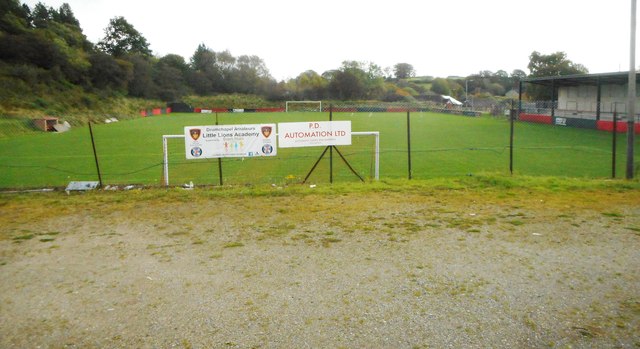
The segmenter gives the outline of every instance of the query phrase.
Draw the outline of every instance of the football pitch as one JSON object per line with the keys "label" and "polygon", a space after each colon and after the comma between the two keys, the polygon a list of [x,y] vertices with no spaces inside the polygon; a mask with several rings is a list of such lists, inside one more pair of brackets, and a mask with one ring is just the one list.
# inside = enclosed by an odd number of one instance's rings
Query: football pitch
{"label": "football pitch", "polygon": [[[411,162],[411,177],[417,179],[473,175],[481,173],[509,174],[510,152],[510,124],[506,118],[472,117],[424,112],[412,112],[410,116],[410,132],[407,131],[407,113],[333,113],[333,120],[351,120],[353,132],[376,131],[380,133],[380,178],[408,178]],[[331,166],[329,152],[318,162],[325,147],[279,148],[276,157],[186,160],[183,139],[168,140],[169,185],[178,185],[191,182],[197,185],[233,184],[237,185],[301,183],[309,174],[308,183],[328,182],[331,174],[334,181],[359,181],[339,156],[341,154],[359,175],[367,181],[374,178],[374,136],[354,136],[352,146],[338,146],[340,153],[333,152]],[[329,121],[329,113],[290,113],[273,113],[171,114],[92,126],[99,167],[103,184],[122,185],[130,184],[164,185],[162,135],[182,135],[186,126],[277,123],[290,122]],[[0,138],[0,188],[34,188],[66,185],[71,181],[97,181],[98,177],[89,128],[77,127],[66,133],[31,133]],[[612,170],[612,134],[602,131],[515,122],[513,162],[514,174],[598,178],[610,177]],[[617,145],[617,177],[624,175],[626,137],[620,134]],[[317,161],[317,168],[309,173]]]}

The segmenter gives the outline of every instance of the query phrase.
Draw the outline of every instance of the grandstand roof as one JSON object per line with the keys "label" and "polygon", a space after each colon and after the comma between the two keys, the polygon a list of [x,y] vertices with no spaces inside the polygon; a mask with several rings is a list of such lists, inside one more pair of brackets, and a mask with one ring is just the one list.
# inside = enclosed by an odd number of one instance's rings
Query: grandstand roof
{"label": "grandstand roof", "polygon": [[[543,77],[525,78],[520,81],[540,85],[550,86],[552,85],[559,86],[571,86],[586,85],[611,84],[624,85],[628,83],[628,72],[618,72],[614,73],[586,74],[555,76]],[[636,74],[636,84],[640,79],[640,74]]]}

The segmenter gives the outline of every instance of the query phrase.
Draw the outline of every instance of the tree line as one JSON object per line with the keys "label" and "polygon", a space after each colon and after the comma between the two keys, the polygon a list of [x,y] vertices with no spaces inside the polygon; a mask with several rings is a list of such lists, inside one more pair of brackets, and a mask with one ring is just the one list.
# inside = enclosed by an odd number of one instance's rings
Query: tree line
{"label": "tree line", "polygon": [[[234,56],[230,51],[217,52],[201,43],[189,59],[172,53],[158,58],[152,54],[147,40],[123,17],[112,18],[105,29],[105,36],[96,44],[87,40],[70,6],[66,2],[57,9],[38,3],[32,8],[15,0],[0,0],[0,78],[4,86],[37,86],[43,84],[63,89],[69,85],[78,86],[90,93],[136,97],[169,101],[176,101],[187,95],[210,95],[228,93],[258,94],[270,100],[314,99],[351,100],[411,101],[441,94],[452,95],[463,101],[468,95],[485,96],[503,96],[510,90],[516,88],[520,79],[528,75],[522,70],[490,72],[484,71],[465,77],[434,78],[428,77],[416,78],[413,66],[408,63],[398,63],[392,68],[383,68],[373,62],[344,61],[340,67],[321,73],[309,70],[288,81],[277,81],[271,76],[265,63],[260,57],[253,55]],[[587,72],[586,67],[570,62],[562,51],[546,56],[534,51],[530,57],[531,76],[574,74]]]}

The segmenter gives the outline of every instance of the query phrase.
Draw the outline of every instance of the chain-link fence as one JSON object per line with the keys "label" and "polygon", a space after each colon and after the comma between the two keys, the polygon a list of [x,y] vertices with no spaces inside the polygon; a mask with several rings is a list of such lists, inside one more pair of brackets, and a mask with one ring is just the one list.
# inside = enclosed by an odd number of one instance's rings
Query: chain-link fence
{"label": "chain-link fence", "polygon": [[[627,166],[626,156],[628,147],[628,116],[623,105],[612,103],[592,103],[581,105],[574,103],[540,102],[524,102],[519,105],[516,133],[518,138],[515,144],[519,154],[514,161],[516,167],[521,173],[559,176],[610,177],[625,177]],[[636,116],[634,123],[635,134],[640,133],[640,119]],[[634,172],[638,167],[638,153],[636,149],[634,160]],[[638,142],[634,136],[633,142],[637,150]]]}
{"label": "chain-link fence", "polygon": [[[72,127],[66,132],[37,131],[36,125],[45,125],[43,129],[58,129],[63,120],[39,121],[20,119],[0,119],[0,189],[17,189],[63,187],[72,181],[101,181],[104,186],[142,185],[146,186],[179,185],[237,185],[305,183],[375,180],[377,174],[381,178],[411,178],[415,179],[472,175],[486,173],[599,178],[624,177],[626,169],[627,133],[626,115],[611,112],[601,107],[598,115],[589,111],[571,110],[546,102],[523,102],[521,106],[516,102],[486,104],[482,110],[442,103],[402,104],[323,104],[323,112],[245,112],[250,110],[228,109],[232,112],[178,113],[96,124]],[[183,135],[185,126],[254,124],[323,121],[349,120],[353,132],[376,131],[380,136],[364,135],[353,136],[351,146],[290,148],[277,148],[277,156],[190,160],[185,158],[185,143],[183,138],[168,139],[163,147],[163,135]],[[636,136],[634,166],[637,175],[640,142]],[[636,121],[636,131],[640,131],[640,122]]]}

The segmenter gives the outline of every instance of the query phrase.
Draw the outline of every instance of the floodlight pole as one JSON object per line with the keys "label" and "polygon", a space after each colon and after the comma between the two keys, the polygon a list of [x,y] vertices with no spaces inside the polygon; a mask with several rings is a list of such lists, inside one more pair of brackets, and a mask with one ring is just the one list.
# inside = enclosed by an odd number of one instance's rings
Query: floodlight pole
{"label": "floodlight pole", "polygon": [[468,80],[465,79],[465,102],[468,102]]}
{"label": "floodlight pole", "polygon": [[[467,108],[469,104],[468,91],[468,82],[471,81],[473,82],[474,81],[473,79],[467,80],[469,79],[465,79],[465,103],[467,104]],[[471,103],[471,110],[473,110],[473,103]]]}
{"label": "floodlight pole", "polygon": [[628,104],[627,127],[627,154],[626,179],[633,179],[634,165],[634,137],[635,127],[634,122],[635,117],[636,89],[636,70],[635,66],[636,32],[636,0],[631,0],[631,15],[630,50],[630,63],[628,89]]}

